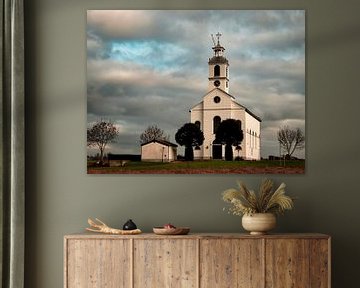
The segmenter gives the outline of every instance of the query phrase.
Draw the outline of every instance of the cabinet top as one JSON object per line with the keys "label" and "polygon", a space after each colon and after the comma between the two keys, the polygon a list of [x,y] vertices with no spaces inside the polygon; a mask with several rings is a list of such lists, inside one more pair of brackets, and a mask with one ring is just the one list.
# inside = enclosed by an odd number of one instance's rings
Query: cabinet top
{"label": "cabinet top", "polygon": [[328,239],[331,237],[328,235],[317,233],[298,233],[276,234],[277,233],[262,235],[253,235],[242,233],[190,233],[187,235],[157,235],[153,233],[144,233],[136,235],[117,235],[97,233],[91,233],[85,232],[83,233],[71,234],[63,236],[66,239],[162,239],[166,238],[167,239],[171,238],[178,239],[219,239]]}

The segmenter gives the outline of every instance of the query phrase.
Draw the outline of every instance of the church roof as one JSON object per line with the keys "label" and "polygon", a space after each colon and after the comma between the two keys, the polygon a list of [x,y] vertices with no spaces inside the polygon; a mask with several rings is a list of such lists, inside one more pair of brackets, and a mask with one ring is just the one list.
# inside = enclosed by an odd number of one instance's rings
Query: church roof
{"label": "church roof", "polygon": [[156,143],[154,142],[161,144],[166,145],[164,146],[178,147],[178,145],[165,140],[156,139],[152,139],[154,140],[151,140],[140,145],[142,146],[152,143]]}
{"label": "church roof", "polygon": [[[208,92],[203,96],[203,98],[207,95],[213,91],[217,89],[218,90],[232,98],[233,103],[234,103],[243,109],[249,114],[259,121],[260,122],[262,122],[261,118],[258,116],[254,114],[254,113],[244,106],[235,101],[235,97],[232,95],[219,88],[216,87]],[[190,112],[197,106],[202,103],[203,103],[203,100],[192,107],[189,112]]]}
{"label": "church roof", "polygon": [[[233,96],[227,93],[223,90],[219,88],[215,87],[217,88],[214,88],[205,94],[204,94],[202,98],[203,98],[207,95],[213,91],[217,89],[231,97],[234,98]],[[202,101],[199,102],[190,108],[189,112],[197,106],[202,103],[204,102]]]}
{"label": "church roof", "polygon": [[228,60],[223,56],[214,56],[211,58],[209,58],[209,62],[207,63],[212,64],[224,63],[228,64]]}
{"label": "church roof", "polygon": [[236,98],[232,95],[221,89],[217,87],[213,89],[204,95],[210,94],[209,93],[216,89],[229,96],[233,99],[234,99]]}
{"label": "church roof", "polygon": [[244,106],[240,104],[235,101],[234,102],[234,103],[245,109],[246,112],[248,113],[260,122],[262,122],[262,121],[260,117],[254,114],[254,113]]}

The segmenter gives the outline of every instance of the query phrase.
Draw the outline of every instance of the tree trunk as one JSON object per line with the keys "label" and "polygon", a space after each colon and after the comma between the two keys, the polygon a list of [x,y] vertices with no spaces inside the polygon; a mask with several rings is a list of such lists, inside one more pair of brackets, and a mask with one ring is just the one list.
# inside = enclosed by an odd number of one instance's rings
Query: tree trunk
{"label": "tree trunk", "polygon": [[225,147],[225,160],[228,161],[232,161],[233,159],[233,152],[232,145],[230,144],[226,144]]}
{"label": "tree trunk", "polygon": [[185,160],[188,161],[193,161],[194,159],[193,149],[192,146],[186,146],[185,149]]}
{"label": "tree trunk", "polygon": [[100,148],[100,161],[99,159],[100,165],[103,165],[103,158],[104,154],[103,156],[104,153],[104,149]]}

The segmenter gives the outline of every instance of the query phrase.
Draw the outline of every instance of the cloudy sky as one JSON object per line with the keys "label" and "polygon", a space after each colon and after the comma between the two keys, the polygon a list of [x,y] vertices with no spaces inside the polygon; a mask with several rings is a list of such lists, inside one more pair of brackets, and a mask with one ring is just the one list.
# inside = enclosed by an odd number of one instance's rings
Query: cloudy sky
{"label": "cloudy sky", "polygon": [[[190,121],[189,109],[200,101],[207,91],[208,75],[208,59],[213,56],[211,34],[222,33],[220,41],[225,48],[225,55],[229,62],[230,81],[229,85],[230,93],[237,101],[262,118],[261,131],[261,156],[279,155],[279,146],[276,137],[278,127],[286,125],[294,128],[299,127],[305,132],[305,14],[303,10],[291,11],[255,10],[221,11],[201,10],[191,11],[89,10],[87,14],[87,99],[88,125],[103,119],[113,121],[121,131],[118,141],[109,146],[108,152],[140,154],[139,135],[150,125],[155,124],[170,135],[170,141],[175,143],[174,136],[177,130],[185,123]],[[305,150],[295,155],[304,157]]]}

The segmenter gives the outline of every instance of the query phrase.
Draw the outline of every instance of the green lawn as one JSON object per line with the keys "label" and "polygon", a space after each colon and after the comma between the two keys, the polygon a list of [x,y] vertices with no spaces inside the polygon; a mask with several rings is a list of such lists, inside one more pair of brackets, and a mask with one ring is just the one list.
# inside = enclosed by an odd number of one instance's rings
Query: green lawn
{"label": "green lawn", "polygon": [[[200,174],[203,171],[209,171],[213,170],[219,172],[225,171],[237,173],[236,170],[247,169],[266,169],[277,168],[285,169],[297,168],[304,171],[305,161],[297,160],[292,160],[286,161],[285,166],[278,161],[260,160],[262,161],[231,161],[213,160],[211,161],[192,161],[188,162],[184,161],[178,161],[169,163],[153,162],[129,162],[123,167],[89,167],[88,169],[89,173],[129,173],[138,171],[142,171],[145,173],[151,173],[151,171],[165,173],[169,170],[169,173],[183,172],[189,170],[190,171],[197,170]],[[268,174],[272,172],[264,172]]]}

